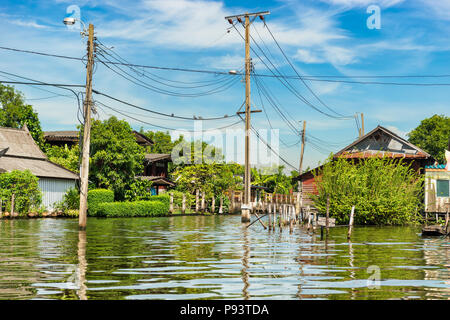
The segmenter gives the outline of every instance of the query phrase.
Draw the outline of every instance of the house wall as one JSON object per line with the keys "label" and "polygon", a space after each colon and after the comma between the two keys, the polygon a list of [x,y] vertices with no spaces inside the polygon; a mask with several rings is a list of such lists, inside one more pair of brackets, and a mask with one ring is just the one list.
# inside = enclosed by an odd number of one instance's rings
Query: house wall
{"label": "house wall", "polygon": [[73,188],[76,184],[75,180],[64,179],[44,178],[39,178],[38,184],[40,188],[43,193],[42,204],[49,210],[53,210],[55,202],[61,201],[64,195],[69,188]]}
{"label": "house wall", "polygon": [[428,212],[443,212],[441,213],[447,212],[447,204],[450,204],[450,197],[437,197],[436,180],[450,180],[450,171],[430,171],[426,170],[425,175],[425,211]]}

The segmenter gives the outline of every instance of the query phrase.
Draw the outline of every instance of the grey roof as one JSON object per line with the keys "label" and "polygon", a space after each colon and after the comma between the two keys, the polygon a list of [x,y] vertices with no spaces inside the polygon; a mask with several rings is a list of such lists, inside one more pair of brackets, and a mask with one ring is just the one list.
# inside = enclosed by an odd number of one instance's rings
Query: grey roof
{"label": "grey roof", "polygon": [[5,128],[0,126],[0,149],[4,149],[9,148],[5,154],[0,159],[0,172],[9,172],[13,170],[24,170],[29,169],[32,173],[38,177],[42,177],[66,179],[70,179],[74,180],[78,179],[78,175],[67,169],[48,160],[47,156],[42,152],[33,139],[25,125],[23,129]]}
{"label": "grey roof", "polygon": [[28,130],[9,128],[0,127],[0,149],[9,148],[6,155],[11,156],[28,157],[44,159],[47,157],[40,149],[36,144]]}
{"label": "grey roof", "polygon": [[152,181],[155,185],[162,185],[175,186],[175,182],[174,184],[172,181],[165,177],[159,176],[138,176],[136,177],[142,180]]}
{"label": "grey roof", "polygon": [[0,170],[3,172],[9,172],[13,170],[30,170],[35,176],[40,177],[53,178],[66,179],[77,180],[78,176],[73,172],[62,167],[46,159],[40,159],[18,158],[5,156],[0,158]]}
{"label": "grey roof", "polygon": [[[44,137],[46,141],[64,141],[77,142],[78,140],[78,131],[73,131],[67,130],[69,131],[48,131],[44,132]],[[133,130],[133,133],[135,137],[137,143],[141,145],[142,146],[152,146],[154,143],[150,138],[145,135],[140,133],[137,131]]]}
{"label": "grey roof", "polygon": [[151,153],[145,155],[145,160],[147,160],[149,162],[153,162],[163,160],[173,161],[171,159],[171,155],[169,154],[165,154]]}

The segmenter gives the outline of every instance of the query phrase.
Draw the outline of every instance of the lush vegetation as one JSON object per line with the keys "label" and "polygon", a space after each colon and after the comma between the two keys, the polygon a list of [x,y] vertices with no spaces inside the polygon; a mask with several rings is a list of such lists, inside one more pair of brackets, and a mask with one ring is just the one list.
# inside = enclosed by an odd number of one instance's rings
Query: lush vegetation
{"label": "lush vegetation", "polygon": [[443,115],[433,115],[432,117],[422,120],[419,126],[417,127],[408,134],[410,142],[432,155],[440,164],[445,164],[445,151],[448,147],[450,136],[450,117]]}
{"label": "lush vegetation", "polygon": [[79,190],[76,188],[71,188],[66,191],[66,192],[62,200],[55,205],[55,209],[63,211],[65,213],[70,211],[79,209],[80,201],[80,197]]}
{"label": "lush vegetation", "polygon": [[337,223],[347,224],[349,220],[349,214],[353,205],[355,206],[354,224],[398,225],[416,222],[416,213],[421,209],[423,190],[422,186],[423,178],[401,162],[386,158],[370,158],[357,163],[352,163],[344,159],[339,159],[327,162],[316,174],[318,195],[312,197],[318,209],[323,215],[326,211],[327,197],[330,196],[330,215],[336,218]]}
{"label": "lush vegetation", "polygon": [[49,160],[66,168],[74,172],[78,173],[80,165],[80,155],[79,148],[78,144],[75,145],[69,148],[67,145],[63,146],[48,146],[46,150],[46,154]]}
{"label": "lush vegetation", "polygon": [[33,109],[31,105],[25,103],[25,99],[22,93],[16,90],[11,86],[7,86],[0,84],[0,126],[5,127],[20,128],[26,124],[31,135],[42,150],[44,147],[44,138],[39,119],[37,114]]}
{"label": "lush vegetation", "polygon": [[149,200],[145,201],[136,201],[132,202],[126,201],[122,202],[102,203],[98,205],[98,209],[96,212],[96,216],[107,217],[140,217],[163,216],[168,214],[169,208],[169,204],[166,202],[154,200]]}
{"label": "lush vegetation", "polygon": [[87,196],[88,204],[88,212],[89,216],[96,216],[97,214],[98,208],[101,203],[109,203],[114,201],[114,192],[110,190],[106,189],[96,189],[88,191],[88,198]]}
{"label": "lush vegetation", "polygon": [[89,178],[97,188],[104,188],[113,190],[115,195],[115,200],[124,200],[126,191],[129,190],[136,180],[134,177],[143,173],[144,148],[138,145],[130,125],[125,120],[118,120],[115,116],[103,121],[97,120],[92,122],[91,153]]}
{"label": "lush vegetation", "polygon": [[42,201],[42,194],[38,184],[38,178],[32,174],[30,170],[21,171],[17,170],[0,174],[0,196],[4,204],[6,204],[6,210],[10,212],[11,210],[11,198],[14,193],[14,212],[18,212],[19,214],[24,215],[32,211],[38,211]]}

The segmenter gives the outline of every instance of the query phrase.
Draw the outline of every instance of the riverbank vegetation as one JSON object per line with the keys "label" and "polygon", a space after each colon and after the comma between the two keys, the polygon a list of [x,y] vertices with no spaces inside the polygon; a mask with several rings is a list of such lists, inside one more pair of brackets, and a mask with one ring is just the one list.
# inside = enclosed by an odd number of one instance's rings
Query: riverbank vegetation
{"label": "riverbank vegetation", "polygon": [[423,189],[423,178],[400,160],[395,160],[387,158],[374,158],[363,159],[355,163],[342,159],[329,160],[322,168],[315,173],[316,177],[318,195],[311,196],[320,213],[326,214],[327,198],[329,197],[329,208],[331,216],[335,218],[338,224],[348,224],[351,208],[355,205],[355,224],[364,225],[398,225],[414,223],[418,221],[418,213],[422,209]]}

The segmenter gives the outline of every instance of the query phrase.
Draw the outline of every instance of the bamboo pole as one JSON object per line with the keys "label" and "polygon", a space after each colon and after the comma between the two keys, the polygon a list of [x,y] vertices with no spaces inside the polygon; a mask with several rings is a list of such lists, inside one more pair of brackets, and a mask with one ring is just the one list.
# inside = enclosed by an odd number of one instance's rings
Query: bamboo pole
{"label": "bamboo pole", "polygon": [[351,213],[350,212],[349,227],[347,237],[349,239],[350,239],[352,232],[354,218],[354,214],[355,206],[352,206]]}

